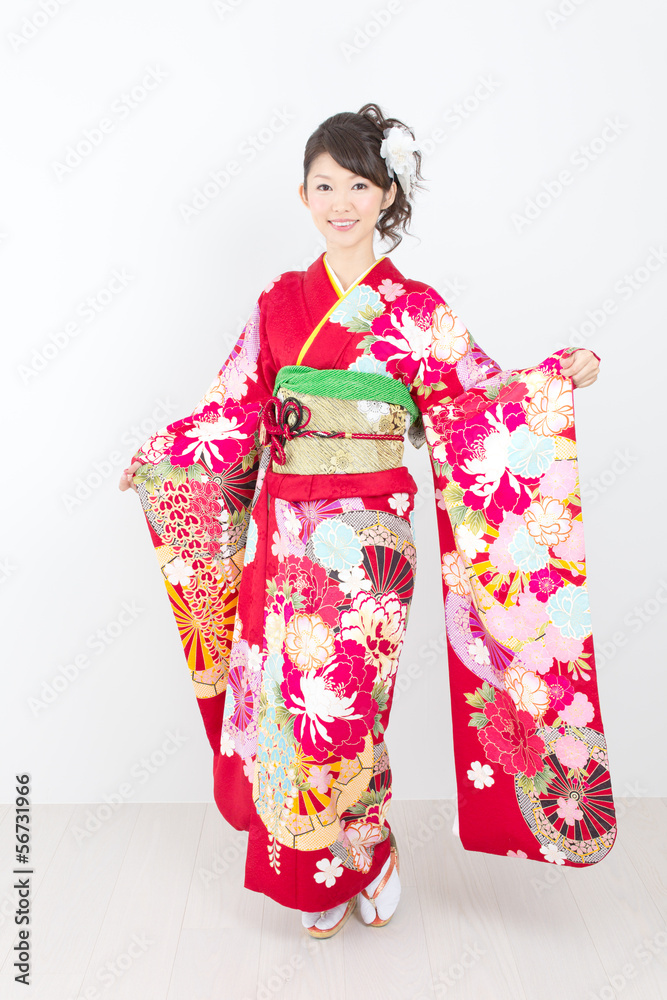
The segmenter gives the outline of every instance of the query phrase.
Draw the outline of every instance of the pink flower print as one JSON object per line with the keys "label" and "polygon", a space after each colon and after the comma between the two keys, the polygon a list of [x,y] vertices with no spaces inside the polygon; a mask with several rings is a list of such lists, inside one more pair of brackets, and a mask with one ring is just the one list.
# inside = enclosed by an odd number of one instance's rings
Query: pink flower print
{"label": "pink flower print", "polygon": [[546,568],[531,573],[529,584],[529,590],[535,595],[537,600],[545,604],[551,594],[555,592],[558,588],[563,586],[563,581],[560,575],[554,571]]}
{"label": "pink flower print", "polygon": [[425,360],[429,356],[432,334],[431,326],[432,314],[438,302],[427,292],[412,292],[402,298],[402,308],[397,306],[370,321],[372,333],[378,338],[370,347],[371,354],[377,359],[385,362],[388,374],[412,383],[418,375],[423,373]]}
{"label": "pink flower print", "polygon": [[580,808],[577,800],[570,797],[566,799],[562,796],[557,799],[558,810],[557,808],[557,815],[561,818],[565,820],[568,826],[574,825],[575,820],[581,820],[584,814]]}
{"label": "pink flower print", "polygon": [[595,713],[594,707],[584,692],[577,692],[574,696],[571,702],[560,711],[560,717],[566,722],[576,727],[587,726],[592,720]]}
{"label": "pink flower print", "polygon": [[553,552],[556,557],[571,562],[580,562],[584,561],[585,557],[583,526],[582,522],[574,519],[571,523],[571,530],[568,536],[553,546]]}
{"label": "pink flower print", "polygon": [[294,735],[305,753],[319,763],[324,763],[331,753],[350,758],[361,751],[374,720],[378,706],[371,694],[376,671],[366,661],[365,648],[358,643],[348,640],[344,642],[336,635],[334,653],[324,665],[314,670],[303,671],[285,658],[284,677],[281,687],[286,709],[295,716]]}
{"label": "pink flower print", "polygon": [[490,721],[477,732],[488,761],[500,763],[504,771],[509,774],[521,773],[530,778],[543,769],[544,742],[538,734],[533,720],[529,713],[517,708],[508,693],[497,689],[494,701],[486,701],[483,712]]}
{"label": "pink flower print", "polygon": [[205,406],[200,412],[169,425],[175,439],[171,455],[172,464],[184,468],[201,460],[205,462],[213,472],[222,472],[238,461],[253,437],[259,411],[259,403],[242,407],[232,401],[222,405],[214,402]]}
{"label": "pink flower print", "polygon": [[511,470],[511,434],[524,420],[521,403],[511,402],[504,405],[499,404],[451,431],[446,447],[447,459],[453,470],[452,476],[464,490],[463,503],[475,510],[484,510],[487,521],[499,525],[507,512],[519,514],[529,508],[532,498],[532,490],[540,478],[528,478]]}
{"label": "pink flower print", "polygon": [[545,635],[545,640],[548,647],[557,661],[564,663],[574,661],[580,657],[583,652],[584,646],[583,640],[567,637],[562,634],[560,630],[550,623],[546,626]]}
{"label": "pink flower print", "polygon": [[393,282],[389,279],[384,279],[378,286],[378,291],[388,302],[393,301],[405,292],[404,286],[400,283]]}
{"label": "pink flower print", "polygon": [[289,555],[289,540],[277,530],[273,532],[273,542],[271,550],[273,554],[277,557],[280,562],[283,562]]}
{"label": "pink flower print", "polygon": [[578,475],[576,460],[555,460],[543,476],[540,485],[540,492],[542,496],[548,496],[563,500],[576,489]]}
{"label": "pink flower print", "polygon": [[320,794],[325,795],[329,790],[332,780],[332,772],[328,765],[310,767],[309,778],[311,788],[316,789]]}
{"label": "pink flower print", "polygon": [[563,735],[555,742],[554,747],[557,758],[565,767],[580,768],[585,766],[589,756],[588,749],[585,742],[571,735]]}
{"label": "pink flower print", "polygon": [[551,668],[553,664],[553,656],[551,652],[547,647],[543,639],[535,639],[537,640],[525,642],[518,655],[519,660],[528,669],[542,675],[546,674]]}
{"label": "pink flower print", "polygon": [[520,849],[516,851],[512,850],[507,850],[507,856],[520,858],[527,859],[527,853]]}
{"label": "pink flower print", "polygon": [[574,689],[571,681],[565,676],[559,674],[549,673],[544,676],[544,679],[549,686],[551,699],[551,706],[556,712],[560,713],[565,706],[570,704],[574,696]]}

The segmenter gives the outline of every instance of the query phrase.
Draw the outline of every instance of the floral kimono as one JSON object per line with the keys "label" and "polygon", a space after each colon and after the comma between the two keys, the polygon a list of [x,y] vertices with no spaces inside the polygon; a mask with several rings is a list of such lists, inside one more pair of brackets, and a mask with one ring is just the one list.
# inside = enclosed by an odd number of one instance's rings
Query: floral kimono
{"label": "floral kimono", "polygon": [[150,437],[133,457],[144,463],[135,476],[213,755],[214,798],[230,825],[249,832],[244,886],[304,912],[328,909],[352,897],[376,877],[389,855],[392,778],[386,735],[414,584],[416,561],[413,514],[416,485],[402,461],[405,436],[416,446],[427,443],[436,489],[460,835],[464,849],[579,866],[601,861],[615,843],[615,814],[598,696],[586,579],[571,380],[560,373],[560,350],[532,369],[504,371],[481,349],[441,296],[427,284],[404,277],[384,255],[343,292],[322,254],[307,270],[284,272],[263,290],[234,349],[193,412]]}

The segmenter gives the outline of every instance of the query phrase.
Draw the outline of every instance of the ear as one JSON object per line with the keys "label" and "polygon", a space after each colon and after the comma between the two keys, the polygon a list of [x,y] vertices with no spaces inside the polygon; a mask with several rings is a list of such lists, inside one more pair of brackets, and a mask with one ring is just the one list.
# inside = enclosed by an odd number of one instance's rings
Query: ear
{"label": "ear", "polygon": [[394,179],[389,189],[385,191],[381,206],[382,211],[383,210],[389,207],[394,201],[396,196],[397,190],[397,185]]}
{"label": "ear", "polygon": [[303,182],[300,182],[298,189],[299,195],[303,203],[307,208],[309,205]]}

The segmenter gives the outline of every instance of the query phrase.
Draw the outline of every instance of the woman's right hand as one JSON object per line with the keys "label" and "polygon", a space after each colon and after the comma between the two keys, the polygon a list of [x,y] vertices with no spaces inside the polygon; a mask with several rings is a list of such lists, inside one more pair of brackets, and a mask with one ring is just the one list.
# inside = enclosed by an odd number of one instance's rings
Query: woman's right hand
{"label": "woman's right hand", "polygon": [[134,474],[136,471],[143,463],[139,461],[135,461],[125,470],[121,476],[119,483],[119,488],[122,492],[131,487],[135,492],[138,492],[138,488],[133,479]]}

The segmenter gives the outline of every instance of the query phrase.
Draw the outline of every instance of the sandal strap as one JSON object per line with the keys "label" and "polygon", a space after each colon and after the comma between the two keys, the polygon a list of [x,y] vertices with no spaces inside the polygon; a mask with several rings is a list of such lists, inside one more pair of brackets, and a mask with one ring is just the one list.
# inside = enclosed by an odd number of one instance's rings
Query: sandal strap
{"label": "sandal strap", "polygon": [[365,888],[361,890],[362,895],[370,901],[376,900],[391,876],[396,865],[397,857],[397,852],[392,844],[390,851],[390,864],[388,869],[375,889],[371,896],[370,896]]}

